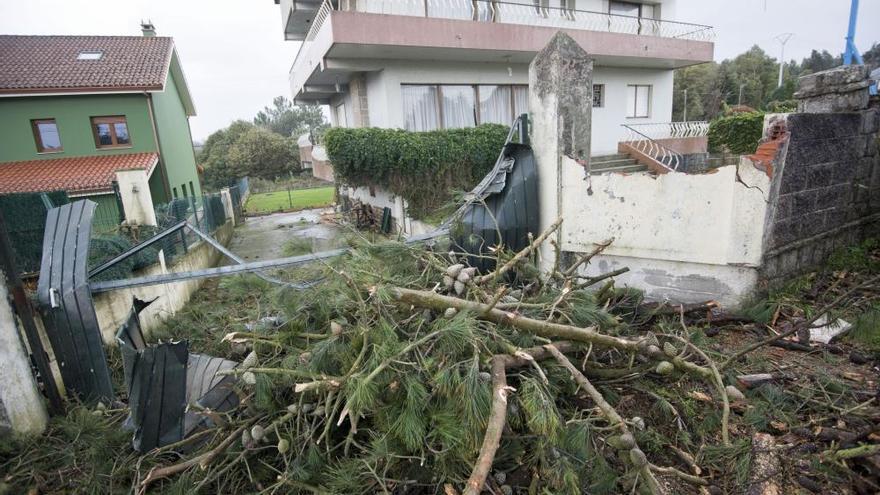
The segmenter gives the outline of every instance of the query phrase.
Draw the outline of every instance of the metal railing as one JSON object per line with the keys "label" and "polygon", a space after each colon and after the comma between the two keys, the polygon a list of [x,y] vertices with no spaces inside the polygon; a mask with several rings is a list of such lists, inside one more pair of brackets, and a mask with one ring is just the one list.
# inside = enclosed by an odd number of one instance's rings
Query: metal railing
{"label": "metal railing", "polygon": [[[713,41],[715,36],[712,26],[664,20],[558,7],[540,7],[530,4],[499,0],[359,0],[355,2],[340,0],[338,9],[371,13],[413,16],[541,26],[654,36],[701,41]],[[320,10],[314,25],[323,21]]]}
{"label": "metal railing", "polygon": [[313,41],[329,16],[330,12],[334,10],[333,0],[324,0],[317,12],[307,33],[304,40],[301,44],[289,72],[293,72],[302,56],[307,53]]}
{"label": "metal railing", "polygon": [[338,7],[330,0],[325,0],[319,9],[292,65],[291,72],[308,48],[333,10],[362,12],[367,13],[464,20],[585,30],[710,42],[716,37],[712,26],[673,21],[556,7],[540,7],[528,4],[497,0],[338,0]]}
{"label": "metal railing", "polygon": [[[636,129],[637,125],[629,125],[623,124],[622,127],[627,131],[627,135],[622,142],[630,146],[640,153],[649,157],[668,169],[675,172],[683,161],[682,155],[655,140],[660,138],[653,138]],[[643,124],[646,126],[653,124]]]}
{"label": "metal railing", "polygon": [[630,124],[623,126],[634,129],[643,135],[647,136],[652,139],[671,139],[680,138],[703,137],[708,135],[709,125],[708,121],[685,121],[683,122],[647,123],[643,124]]}

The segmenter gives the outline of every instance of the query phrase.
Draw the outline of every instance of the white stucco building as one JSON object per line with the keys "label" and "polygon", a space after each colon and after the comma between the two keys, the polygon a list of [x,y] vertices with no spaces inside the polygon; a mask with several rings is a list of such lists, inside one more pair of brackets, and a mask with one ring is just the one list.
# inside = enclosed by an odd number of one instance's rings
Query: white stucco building
{"label": "white stucco building", "polygon": [[279,4],[285,38],[303,43],[290,69],[291,90],[295,101],[330,105],[332,125],[353,127],[372,126],[421,130],[468,126],[486,122],[510,124],[516,115],[527,111],[528,63],[558,29],[565,29],[595,60],[592,156],[617,153],[617,144],[627,134],[622,125],[670,122],[672,113],[673,69],[713,60],[713,31],[710,27],[675,21],[675,1],[532,0],[274,0]]}

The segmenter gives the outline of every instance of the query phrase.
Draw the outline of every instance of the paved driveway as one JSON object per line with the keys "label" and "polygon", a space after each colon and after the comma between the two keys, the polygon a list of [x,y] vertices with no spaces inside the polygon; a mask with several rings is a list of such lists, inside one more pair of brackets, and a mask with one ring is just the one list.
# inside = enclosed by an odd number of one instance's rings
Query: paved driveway
{"label": "paved driveway", "polygon": [[273,214],[247,218],[244,224],[237,226],[228,247],[231,251],[248,261],[253,261],[271,259],[283,257],[283,248],[286,242],[296,237],[303,237],[311,239],[313,251],[320,251],[334,247],[334,241],[340,234],[341,230],[338,226],[320,223],[320,214],[325,209],[312,209],[295,212]]}

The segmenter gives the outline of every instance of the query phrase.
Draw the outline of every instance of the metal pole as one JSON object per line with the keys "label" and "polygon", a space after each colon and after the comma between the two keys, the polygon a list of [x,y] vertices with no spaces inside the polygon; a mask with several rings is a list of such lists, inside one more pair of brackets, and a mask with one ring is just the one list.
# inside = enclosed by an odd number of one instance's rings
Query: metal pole
{"label": "metal pole", "polygon": [[844,65],[851,65],[854,57],[860,58],[856,50],[854,39],[858,14],[859,0],[851,0],[851,8],[846,39],[846,44],[844,54]]}
{"label": "metal pole", "polygon": [[683,117],[683,121],[687,123],[687,106],[688,90],[684,88],[684,100]]}
{"label": "metal pole", "polygon": [[781,87],[783,80],[783,71],[785,63],[784,58],[784,51],[785,45],[790,38],[795,35],[792,33],[783,33],[775,37],[775,38],[781,45],[780,64],[778,78],[778,82],[777,87]]}
{"label": "metal pole", "polygon": [[739,87],[739,93],[737,106],[742,104],[742,97],[743,87],[746,85],[744,84],[740,84]]}

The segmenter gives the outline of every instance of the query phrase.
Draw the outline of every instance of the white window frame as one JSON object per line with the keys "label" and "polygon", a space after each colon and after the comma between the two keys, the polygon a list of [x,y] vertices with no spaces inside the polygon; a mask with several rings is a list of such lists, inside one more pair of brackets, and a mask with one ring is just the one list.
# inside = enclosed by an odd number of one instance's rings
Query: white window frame
{"label": "white window frame", "polygon": [[[593,108],[603,108],[605,105],[605,84],[592,84],[592,98]],[[598,104],[597,101],[597,95],[598,97]],[[598,89],[598,95],[596,94]]]}
{"label": "white window frame", "polygon": [[[650,118],[652,110],[653,90],[653,86],[645,84],[627,84],[627,109],[626,118],[634,119],[639,118]],[[638,110],[639,106],[638,101],[638,88],[648,88],[648,101],[646,115],[639,115]],[[629,106],[629,93],[631,87],[634,92],[632,101],[633,105],[631,109]]]}

